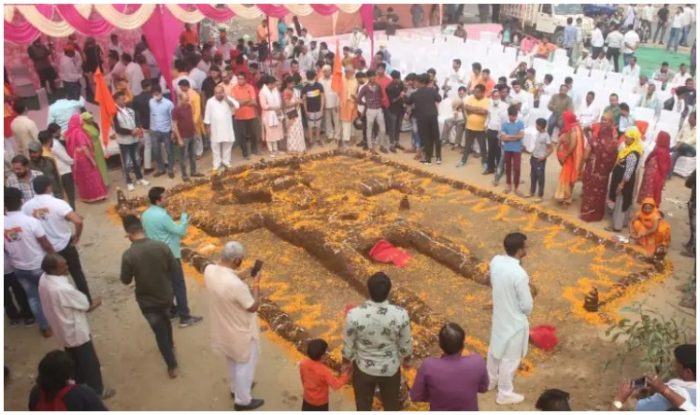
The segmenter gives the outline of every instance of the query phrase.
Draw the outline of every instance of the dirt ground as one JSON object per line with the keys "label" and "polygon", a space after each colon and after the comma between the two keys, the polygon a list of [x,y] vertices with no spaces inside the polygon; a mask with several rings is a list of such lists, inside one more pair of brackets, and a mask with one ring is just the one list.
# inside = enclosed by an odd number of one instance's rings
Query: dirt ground
{"label": "dirt ground", "polygon": [[[106,211],[117,201],[113,184],[109,202],[88,206],[80,203],[77,210],[85,217],[86,229],[79,249],[92,291],[103,298],[103,306],[89,316],[96,349],[101,360],[105,384],[117,390],[117,395],[105,403],[113,410],[231,410],[233,405],[229,396],[223,359],[210,351],[205,290],[192,269],[187,272],[188,296],[193,313],[206,316],[203,324],[185,329],[175,328],[175,338],[180,366],[180,378],[168,380],[151,331],[137,308],[131,287],[122,286],[118,278],[121,254],[129,245],[119,224]],[[533,375],[516,378],[516,389],[527,396],[525,402],[512,408],[497,407],[493,391],[480,396],[480,407],[486,410],[532,410],[537,397],[546,387],[558,387],[570,391],[572,408],[582,410],[605,410],[622,378],[640,376],[639,369],[632,361],[621,369],[613,368],[603,371],[603,363],[620,349],[603,338],[605,326],[592,326],[582,322],[568,325],[558,332],[561,343],[550,355],[538,362]],[[686,203],[689,196],[681,178],[676,177],[666,185],[662,207],[671,225],[673,234],[670,257],[674,270],[673,275],[630,300],[640,301],[669,318],[683,319],[695,339],[695,312],[677,307],[680,296],[677,286],[687,282],[693,271],[693,260],[679,255],[682,243],[687,241],[689,233]],[[298,410],[301,405],[301,389],[296,362],[302,358],[286,342],[267,330],[262,338],[262,358],[257,370],[255,396],[266,400],[265,410]],[[10,328],[5,322],[4,362],[11,370],[11,382],[5,386],[5,410],[24,410],[39,360],[46,352],[57,347],[55,339],[42,339],[36,329]],[[480,161],[472,159],[465,168],[457,169],[458,153],[444,148],[442,165],[425,167],[432,172],[491,189],[490,177],[480,175]],[[331,408],[335,410],[353,410],[352,391],[347,387],[331,397]],[[551,198],[559,169],[555,162],[548,162],[545,198]],[[414,166],[418,165],[409,155],[399,154],[387,157]],[[152,185],[172,186],[179,181],[161,178],[151,179]],[[200,170],[205,171],[212,164],[208,156],[199,161]],[[114,182],[121,183],[123,178],[119,170],[110,172]],[[529,167],[526,159],[523,163],[523,176],[529,185]],[[578,201],[564,214],[575,217],[578,212]],[[234,163],[241,163],[240,150],[234,149]],[[558,210],[550,199],[543,203],[547,209]],[[600,232],[609,223],[605,221],[594,225]],[[541,261],[548,261],[546,253],[536,253]],[[550,263],[550,266],[564,268],[567,263]],[[355,294],[348,294],[347,302],[356,300]],[[490,313],[485,312],[483,322],[490,321]],[[136,194],[144,194],[147,189],[138,187]],[[536,301],[535,307],[549,307]],[[404,134],[401,141],[408,142],[408,137]],[[580,184],[575,191],[578,200]]]}

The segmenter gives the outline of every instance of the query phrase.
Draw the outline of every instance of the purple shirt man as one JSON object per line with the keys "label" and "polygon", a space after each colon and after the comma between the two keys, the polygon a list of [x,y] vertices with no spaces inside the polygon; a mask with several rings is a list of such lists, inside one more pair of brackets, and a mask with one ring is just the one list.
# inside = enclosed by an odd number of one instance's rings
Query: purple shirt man
{"label": "purple shirt man", "polygon": [[448,323],[440,329],[439,338],[440,346],[445,354],[439,358],[426,358],[419,369],[410,393],[411,400],[415,402],[429,402],[431,411],[478,411],[478,393],[486,393],[489,383],[489,379],[484,358],[475,354],[467,356],[462,356],[465,334],[459,325],[452,323]]}

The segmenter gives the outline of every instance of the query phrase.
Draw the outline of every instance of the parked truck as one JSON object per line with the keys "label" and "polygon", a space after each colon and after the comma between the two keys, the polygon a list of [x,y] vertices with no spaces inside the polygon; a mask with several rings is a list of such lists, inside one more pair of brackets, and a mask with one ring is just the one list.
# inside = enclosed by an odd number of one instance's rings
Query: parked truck
{"label": "parked truck", "polygon": [[538,37],[547,36],[555,43],[562,46],[564,37],[564,28],[567,24],[567,18],[572,17],[575,25],[576,18],[582,18],[582,23],[584,39],[585,44],[589,42],[594,28],[594,21],[589,17],[584,16],[583,7],[579,4],[506,4],[501,5],[500,16],[501,23],[513,22],[521,28],[524,32]]}

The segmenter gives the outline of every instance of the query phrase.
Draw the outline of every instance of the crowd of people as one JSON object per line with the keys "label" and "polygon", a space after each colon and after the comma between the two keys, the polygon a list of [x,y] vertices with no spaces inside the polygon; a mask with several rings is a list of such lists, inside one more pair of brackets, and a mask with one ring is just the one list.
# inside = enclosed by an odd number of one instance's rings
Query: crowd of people
{"label": "crowd of people", "polygon": [[[82,230],[82,219],[76,212],[76,198],[87,203],[105,200],[110,183],[99,126],[85,107],[95,96],[94,70],[100,67],[108,81],[116,107],[110,139],[117,141],[127,190],[150,186],[145,175],[176,177],[177,158],[183,181],[202,176],[196,160],[211,150],[213,172],[231,168],[234,142],[240,146],[242,159],[260,154],[264,145],[271,159],[282,153],[300,154],[317,145],[357,146],[373,154],[405,151],[426,166],[442,163],[443,145],[461,153],[458,169],[473,159],[480,159],[482,175],[492,175],[496,187],[505,173],[505,192],[542,202],[546,193],[545,172],[547,160],[554,156],[561,168],[553,197],[564,209],[572,204],[575,184],[582,181],[580,218],[586,222],[601,221],[609,211],[611,232],[629,231],[630,240],[650,256],[662,259],[670,247],[670,227],[661,210],[663,188],[679,157],[696,155],[694,64],[689,73],[683,64],[675,75],[665,63],[652,78],[676,89],[670,102],[658,103],[652,83],[639,73],[634,52],[639,41],[632,24],[624,35],[615,29],[602,41],[595,31],[591,54],[576,45],[580,38],[572,20],[564,44],[575,68],[619,70],[617,58],[621,52],[625,62],[622,73],[639,78],[640,107],[678,111],[682,121],[673,147],[668,133],[659,132],[654,149],[646,155],[642,142],[649,124],[635,120],[629,106],[613,92],[605,109],[597,107],[594,91],[577,98],[571,77],[556,86],[550,73],[539,83],[536,71],[525,58],[506,78],[492,79],[490,69],[474,62],[469,74],[455,58],[449,75],[440,83],[435,72],[403,74],[392,66],[391,51],[383,44],[368,63],[359,47],[366,34],[356,29],[349,44],[333,53],[325,42],[316,42],[296,20],[291,28],[282,20],[274,30],[264,19],[257,28],[254,41],[247,34],[233,43],[223,28],[215,41],[201,42],[196,31],[186,23],[176,54],[171,85],[166,84],[144,39],[129,54],[113,34],[106,58],[94,39],[88,38],[82,48],[71,38],[60,57],[58,74],[51,64],[52,47],[39,38],[27,49],[43,84],[56,100],[50,105],[48,125],[42,131],[29,116],[22,100],[14,100],[10,129],[16,145],[6,152],[5,211],[5,307],[11,326],[38,324],[43,337],[55,337],[65,352],[53,351],[40,362],[38,382],[30,397],[30,409],[101,409],[115,391],[103,385],[99,360],[91,340],[86,315],[102,302],[91,296],[77,250]],[[490,264],[494,308],[491,342],[486,360],[477,355],[462,356],[465,332],[458,324],[448,323],[437,333],[444,356],[424,360],[410,392],[412,401],[427,401],[434,410],[476,410],[478,393],[497,388],[497,404],[517,404],[525,398],[514,392],[513,378],[528,345],[528,317],[533,306],[528,277],[521,261],[527,252],[525,234],[510,234],[504,240],[505,255],[496,256]],[[401,369],[412,355],[410,319],[406,310],[387,302],[392,281],[382,272],[368,278],[369,301],[348,312],[343,342],[343,374],[336,378],[322,362],[329,345],[320,338],[308,343],[308,360],[300,365],[305,410],[328,410],[328,389],[352,382],[357,410],[370,410],[377,387],[385,409],[398,410]],[[187,231],[188,214],[175,223],[165,209],[165,188],[153,187],[147,192],[151,205],[141,217],[127,216],[123,224],[132,246],[122,256],[121,282],[135,285],[136,302],[153,332],[171,378],[178,377],[171,319],[178,318],[181,329],[200,323],[203,318],[190,313],[180,255],[180,241]],[[226,243],[218,261],[205,269],[214,349],[225,356],[235,410],[252,410],[265,404],[251,394],[259,346],[256,312],[260,304],[260,272],[252,276],[252,290],[244,280],[251,272],[239,269],[246,253],[239,242]],[[650,375],[651,397],[640,400],[636,407],[687,408],[694,403],[695,345],[683,345],[674,351],[680,382],[664,384]],[[504,30],[503,44],[518,43],[527,56],[551,58],[556,47],[546,39],[525,48],[526,40]],[[568,409],[568,393],[554,389],[546,391],[537,402],[538,409]],[[686,183],[693,191],[688,205],[692,232],[683,254],[695,258],[695,171]],[[521,191],[521,167],[523,155],[530,160],[530,191]],[[452,114],[440,129],[438,107],[442,99],[451,99]],[[618,410],[635,391],[627,382],[612,405]],[[524,140],[528,124],[535,124],[532,150],[525,150]],[[552,116],[530,120],[533,111],[545,106]],[[670,46],[681,42],[680,33],[673,22]],[[403,122],[409,125],[410,143],[402,143]],[[278,41],[269,42],[270,30],[278,31]]]}

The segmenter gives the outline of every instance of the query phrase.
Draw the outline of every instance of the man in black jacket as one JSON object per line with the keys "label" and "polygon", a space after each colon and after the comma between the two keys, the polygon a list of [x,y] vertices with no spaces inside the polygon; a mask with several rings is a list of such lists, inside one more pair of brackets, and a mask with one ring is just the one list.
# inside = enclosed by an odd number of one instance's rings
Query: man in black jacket
{"label": "man in black jacket", "polygon": [[436,163],[441,165],[441,144],[439,138],[438,113],[437,105],[441,100],[440,92],[436,88],[429,86],[430,80],[428,74],[423,74],[418,77],[419,88],[411,95],[406,98],[406,104],[414,104],[414,115],[417,120],[418,132],[423,142],[425,154],[425,159],[420,162],[430,166],[433,153],[435,150]]}

